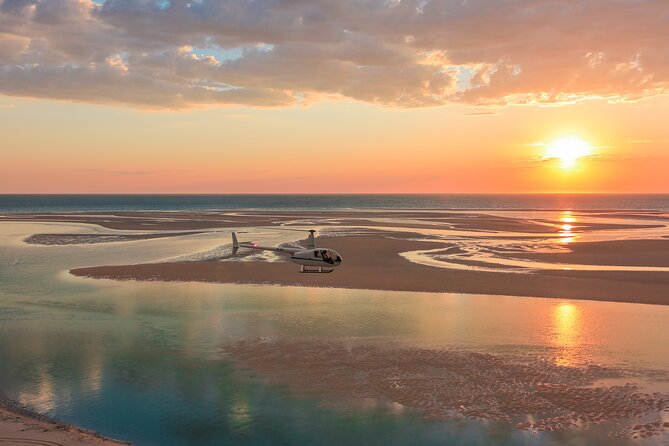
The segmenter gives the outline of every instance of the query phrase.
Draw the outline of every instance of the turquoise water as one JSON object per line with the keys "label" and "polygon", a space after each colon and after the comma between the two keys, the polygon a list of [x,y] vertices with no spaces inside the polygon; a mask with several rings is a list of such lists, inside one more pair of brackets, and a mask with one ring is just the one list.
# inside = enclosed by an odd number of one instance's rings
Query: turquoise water
{"label": "turquoise water", "polygon": [[641,194],[627,195],[605,194],[438,194],[396,194],[282,195],[139,195],[0,195],[0,212],[42,212],[136,210],[178,210],[257,209],[273,210],[284,209],[361,209],[365,208],[428,209],[566,209],[592,210],[603,209],[664,210],[669,209],[669,194]]}
{"label": "turquoise water", "polygon": [[[250,371],[237,368],[222,348],[240,339],[320,339],[432,348],[450,348],[509,355],[538,355],[560,363],[577,365],[590,363],[647,370],[669,371],[668,307],[596,302],[450,294],[409,293],[258,286],[118,282],[71,278],[66,272],[72,266],[149,261],[210,248],[222,242],[216,234],[90,246],[32,246],[21,243],[22,237],[35,232],[76,231],[79,225],[1,223],[0,228],[0,390],[9,397],[65,421],[141,445],[260,445],[423,444],[427,445],[626,444],[623,440],[611,440],[604,431],[529,434],[502,423],[426,420],[419,414],[377,401],[328,403],[318,396],[296,396],[282,386],[270,385]],[[660,438],[647,443],[661,444]]]}

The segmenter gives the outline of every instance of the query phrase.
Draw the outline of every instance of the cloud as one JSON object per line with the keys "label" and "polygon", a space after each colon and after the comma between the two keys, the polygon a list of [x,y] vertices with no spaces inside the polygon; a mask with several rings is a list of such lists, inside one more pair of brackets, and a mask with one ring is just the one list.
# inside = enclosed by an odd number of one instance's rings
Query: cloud
{"label": "cloud", "polygon": [[669,143],[669,139],[627,139],[626,142],[630,144],[660,144]]}
{"label": "cloud", "polygon": [[483,111],[481,112],[470,112],[464,113],[464,115],[469,116],[497,116],[501,114],[498,112],[487,111]]}
{"label": "cloud", "polygon": [[[624,154],[602,153],[596,153],[590,155],[582,156],[577,158],[578,162],[586,162],[590,163],[605,162],[619,162],[623,161],[628,162],[632,162],[645,161],[653,158],[646,153]],[[513,160],[512,163],[515,167],[523,168],[527,169],[552,165],[559,164],[561,161],[559,157],[544,155],[539,156],[532,156]]]}
{"label": "cloud", "polygon": [[89,0],[0,0],[0,94],[39,97],[99,103],[112,103],[143,107],[176,109],[210,105],[283,106],[330,98],[345,98],[396,107],[423,107],[461,103],[473,105],[554,104],[573,102],[595,97],[613,100],[632,100],[669,91],[669,53],[662,43],[669,41],[667,0],[582,0],[574,3],[555,0],[265,0],[107,0],[102,3]]}
{"label": "cloud", "polygon": [[156,173],[152,171],[124,170],[100,169],[78,169],[73,172],[80,173],[84,173],[100,175],[110,175],[115,176],[119,175],[124,176],[137,176],[150,175]]}

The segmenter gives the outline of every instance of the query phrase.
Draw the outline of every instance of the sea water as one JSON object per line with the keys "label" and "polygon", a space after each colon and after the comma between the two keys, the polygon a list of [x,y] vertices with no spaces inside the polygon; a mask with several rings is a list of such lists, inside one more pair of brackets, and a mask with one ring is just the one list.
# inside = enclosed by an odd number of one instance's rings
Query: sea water
{"label": "sea water", "polygon": [[[669,371],[668,334],[669,307],[634,304],[494,296],[183,283],[124,282],[75,278],[66,272],[76,266],[154,261],[189,252],[205,251],[221,243],[220,234],[200,234],[175,238],[81,246],[38,246],[23,244],[22,239],[35,232],[76,232],[82,226],[67,224],[0,223],[0,392],[36,410],[77,425],[141,445],[355,445],[448,444],[462,445],[585,444],[626,444],[626,440],[613,440],[600,431],[531,434],[502,423],[487,423],[462,420],[426,420],[418,413],[380,402],[334,406],[316,396],[297,396],[281,386],[268,384],[250,370],[240,369],[224,352],[224,346],[239,340],[270,339],[312,339],[471,351],[507,355],[539,355],[565,365],[595,364],[656,372],[658,377]],[[647,444],[661,444],[661,437]]]}
{"label": "sea water", "polygon": [[224,210],[237,209],[280,210],[322,210],[387,208],[392,209],[505,209],[640,210],[669,210],[669,194],[436,194],[341,194],[325,195],[319,194],[265,195],[141,195],[56,195],[0,195],[0,212],[54,212],[131,211],[145,210],[164,211]]}

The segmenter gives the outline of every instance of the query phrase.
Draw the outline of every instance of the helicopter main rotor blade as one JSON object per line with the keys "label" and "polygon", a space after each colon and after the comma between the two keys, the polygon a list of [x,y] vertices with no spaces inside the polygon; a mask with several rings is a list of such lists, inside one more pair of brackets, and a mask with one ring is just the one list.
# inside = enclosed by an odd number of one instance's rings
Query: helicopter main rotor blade
{"label": "helicopter main rotor blade", "polygon": [[317,230],[309,229],[298,229],[279,227],[275,227],[271,229],[283,230],[282,231],[300,232],[304,232],[315,233],[316,231]]}

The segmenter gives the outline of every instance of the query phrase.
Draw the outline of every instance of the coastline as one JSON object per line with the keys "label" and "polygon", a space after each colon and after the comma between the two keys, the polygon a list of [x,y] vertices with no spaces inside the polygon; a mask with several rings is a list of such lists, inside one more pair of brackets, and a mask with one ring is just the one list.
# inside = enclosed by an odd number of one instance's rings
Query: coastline
{"label": "coastline", "polygon": [[[220,243],[215,254],[187,260],[158,260],[153,263],[84,266],[70,269],[71,275],[91,278],[251,284],[401,291],[502,295],[595,300],[663,305],[669,305],[669,232],[664,213],[620,212],[569,211],[561,212],[512,212],[502,211],[476,212],[431,210],[406,210],[279,211],[240,210],[236,211],[114,212],[103,214],[84,213],[44,214],[2,214],[0,221],[25,222],[67,222],[98,226],[93,234],[38,234],[27,238],[24,242],[45,245],[132,243],[153,239],[169,241],[171,237],[214,234],[213,239]],[[258,257],[230,256],[229,230],[274,232],[275,236],[285,229],[320,228],[318,245],[338,250],[345,262],[332,274],[299,274],[297,266],[281,255],[270,262]]]}
{"label": "coastline", "polygon": [[111,446],[130,445],[130,443],[105,437],[98,433],[68,424],[36,412],[17,402],[0,395],[0,442],[6,442],[20,444],[33,444],[55,446],[98,445],[103,446]]}

